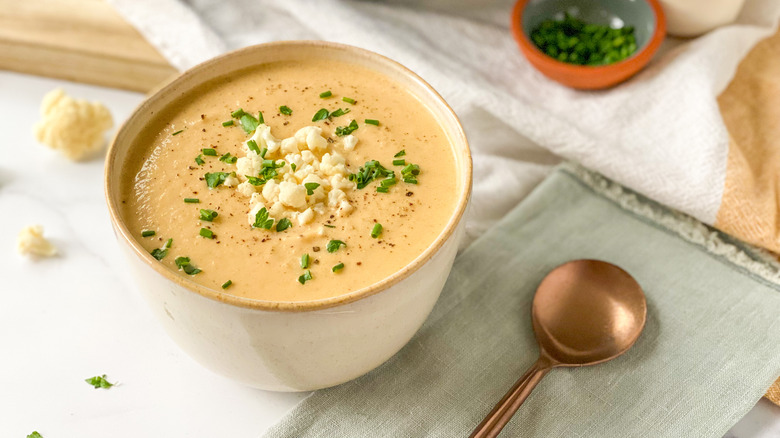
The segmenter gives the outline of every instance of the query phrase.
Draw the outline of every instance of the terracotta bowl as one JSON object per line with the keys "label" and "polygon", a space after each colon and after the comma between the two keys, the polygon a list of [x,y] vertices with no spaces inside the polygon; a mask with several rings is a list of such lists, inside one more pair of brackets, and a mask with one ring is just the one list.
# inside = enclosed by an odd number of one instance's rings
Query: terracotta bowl
{"label": "terracotta bowl", "polygon": [[[663,11],[657,0],[517,0],[511,15],[511,27],[514,37],[522,52],[532,65],[547,77],[567,86],[578,89],[601,89],[611,87],[633,76],[647,64],[660,46],[666,34],[666,23]],[[562,62],[545,54],[531,41],[529,35],[538,24],[547,19],[561,17],[564,11],[587,22],[608,25],[619,23],[634,27],[637,41],[637,50],[634,55],[622,61],[604,66],[582,66]]]}
{"label": "terracotta bowl", "polygon": [[[315,41],[286,41],[252,46],[223,55],[192,68],[156,92],[140,105],[118,131],[109,149],[106,162],[105,189],[111,220],[120,246],[139,289],[167,333],[183,350],[207,368],[252,387],[277,391],[305,391],[334,386],[362,375],[381,365],[407,343],[429,315],[448,277],[464,228],[463,214],[471,197],[471,160],[467,140],[456,116],[440,95],[418,76],[398,63],[374,53],[354,47]],[[199,284],[169,269],[151,257],[127,228],[120,202],[125,185],[133,183],[123,173],[137,138],[163,109],[184,100],[205,83],[251,67],[278,61],[296,61],[308,59],[332,59],[360,65],[391,78],[411,92],[430,109],[448,135],[454,150],[458,179],[455,185],[457,203],[447,224],[430,246],[405,267],[386,278],[379,278],[370,286],[328,299],[296,302],[266,301],[241,298]]]}

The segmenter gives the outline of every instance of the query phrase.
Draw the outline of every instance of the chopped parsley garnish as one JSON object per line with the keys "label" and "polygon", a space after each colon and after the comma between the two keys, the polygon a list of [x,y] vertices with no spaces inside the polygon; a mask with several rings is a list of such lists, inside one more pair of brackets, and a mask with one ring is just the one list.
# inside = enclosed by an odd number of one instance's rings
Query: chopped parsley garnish
{"label": "chopped parsley garnish", "polygon": [[310,271],[308,270],[306,270],[303,275],[299,276],[298,278],[298,282],[302,283],[300,284],[305,284],[305,282],[312,279],[312,276]]}
{"label": "chopped parsley garnish", "polygon": [[304,254],[303,254],[301,258],[300,265],[302,269],[306,269],[309,267],[310,263],[310,257],[308,253]]}
{"label": "chopped parsley garnish", "polygon": [[197,198],[184,198],[184,202],[187,203],[200,203],[200,200]]}
{"label": "chopped parsley garnish", "polygon": [[246,144],[249,149],[257,154],[260,154],[261,152],[255,140],[250,140],[246,142]]}
{"label": "chopped parsley garnish", "polygon": [[263,185],[268,181],[262,178],[245,175],[249,183],[255,186],[259,186]]}
{"label": "chopped parsley garnish", "polygon": [[356,102],[357,101],[353,99],[348,97],[343,97],[342,99],[343,101],[354,105]]}
{"label": "chopped parsley garnish", "polygon": [[329,90],[324,92],[323,92],[319,94],[319,97],[322,98],[327,98],[332,96],[332,92]]}
{"label": "chopped parsley garnish", "polygon": [[295,172],[297,167],[295,163],[291,163],[290,166],[293,172]]}
{"label": "chopped parsley garnish", "polygon": [[305,189],[306,187],[307,195],[313,195],[315,189],[317,189],[320,185],[319,183],[315,183],[311,182],[309,183],[305,183],[304,185]]}
{"label": "chopped parsley garnish", "polygon": [[27,435],[27,437],[25,438],[43,438],[41,434],[39,432],[35,431],[34,430],[31,434]]}
{"label": "chopped parsley garnish", "polygon": [[215,211],[210,209],[200,209],[200,220],[205,221],[212,222],[218,215],[219,214]]}
{"label": "chopped parsley garnish", "polygon": [[224,183],[227,178],[230,174],[226,172],[216,172],[212,173],[206,173],[205,178],[207,185],[209,188],[213,189]]}
{"label": "chopped parsley garnish", "polygon": [[332,228],[337,228],[333,225],[327,224],[322,225],[325,227]]}
{"label": "chopped parsley garnish", "polygon": [[394,155],[394,159],[395,158],[401,157],[406,155],[406,154],[405,150],[402,150],[400,151]]}
{"label": "chopped parsley garnish", "polygon": [[376,223],[373,227],[371,231],[371,237],[376,239],[380,236],[383,230],[382,224]]}
{"label": "chopped parsley garnish", "polygon": [[243,109],[240,108],[231,113],[231,116],[234,118],[239,118],[243,115],[246,114]]}
{"label": "chopped parsley garnish", "polygon": [[280,220],[279,220],[276,226],[276,230],[277,232],[281,232],[291,227],[292,227],[292,223],[289,218],[284,218]]}
{"label": "chopped parsley garnish", "polygon": [[379,121],[374,119],[365,119],[364,123],[376,126],[379,126]]}
{"label": "chopped parsley garnish", "polygon": [[255,228],[260,228],[268,230],[272,228],[274,223],[274,219],[269,219],[269,214],[265,207],[263,207],[256,213],[255,217],[255,221],[252,226]]}
{"label": "chopped parsley garnish", "polygon": [[96,376],[89,378],[85,379],[85,383],[86,382],[91,385],[96,389],[100,388],[107,389],[115,385],[107,381],[105,374],[101,376]]}
{"label": "chopped parsley garnish", "polygon": [[210,156],[216,156],[218,155],[215,149],[211,148],[203,148],[202,151],[203,155]]}
{"label": "chopped parsley garnish", "polygon": [[279,107],[279,112],[282,114],[287,115],[291,115],[292,113],[292,109],[285,105]]}
{"label": "chopped parsley garnish", "polygon": [[340,263],[332,267],[332,272],[336,273],[344,268],[344,264],[342,263]]}
{"label": "chopped parsley garnish", "polygon": [[370,160],[361,167],[357,173],[349,175],[349,180],[356,183],[358,189],[363,189],[375,179],[386,177],[391,178],[395,177],[394,171],[388,169],[383,166],[376,160]]}
{"label": "chopped parsley garnish", "polygon": [[418,182],[416,178],[420,173],[420,169],[419,165],[410,163],[401,171],[403,180],[404,182],[412,184],[417,184]]}
{"label": "chopped parsley garnish", "polygon": [[196,164],[201,165],[202,165],[206,162],[202,159],[202,155],[199,154],[195,159]]}
{"label": "chopped parsley garnish", "polygon": [[323,108],[316,112],[312,119],[312,122],[314,122],[327,119],[329,117],[329,113],[327,109]]}
{"label": "chopped parsley garnish", "polygon": [[398,160],[393,160],[392,164],[396,166],[405,166],[406,164],[406,163],[405,159],[396,159]]}
{"label": "chopped parsley garnish", "polygon": [[224,283],[223,283],[221,287],[222,289],[226,289],[232,285],[233,284],[232,280],[229,280]]}
{"label": "chopped parsley garnish", "polygon": [[232,164],[236,163],[237,159],[237,157],[233,156],[228,152],[220,157],[219,160],[228,164]]}
{"label": "chopped parsley garnish", "polygon": [[172,238],[169,238],[166,242],[162,248],[158,248],[151,251],[151,255],[157,260],[159,261],[163,259],[168,254],[168,250],[172,245]]}
{"label": "chopped parsley garnish", "polygon": [[175,262],[176,266],[187,274],[190,275],[196,275],[202,271],[190,263],[189,257],[176,257]]}
{"label": "chopped parsley garnish", "polygon": [[171,135],[174,136],[179,134],[184,131],[182,130],[180,130],[175,132]]}
{"label": "chopped parsley garnish", "polygon": [[339,250],[341,246],[345,246],[346,248],[346,243],[342,241],[338,240],[330,240],[327,245],[326,248],[329,253],[333,253]]}
{"label": "chopped parsley garnish", "polygon": [[155,235],[157,233],[153,230],[143,230],[141,234],[142,237],[150,237]]}
{"label": "chopped parsley garnish", "polygon": [[227,120],[229,121],[222,122],[222,126],[226,127],[235,125],[233,120]]}
{"label": "chopped parsley garnish", "polygon": [[205,238],[209,239],[213,239],[214,237],[214,233],[210,230],[206,228],[201,228],[199,232],[199,235]]}
{"label": "chopped parsley garnish", "polygon": [[264,123],[262,112],[259,112],[257,119],[250,114],[245,112],[243,109],[240,108],[232,113],[231,112],[231,116],[238,119],[240,124],[242,128],[245,132],[247,134],[254,132],[259,124]]}
{"label": "chopped parsley garnish", "polygon": [[335,131],[336,135],[339,136],[345,136],[350,134],[354,131],[358,129],[358,125],[356,121],[353,119],[348,126],[342,127],[337,127]]}
{"label": "chopped parsley garnish", "polygon": [[331,118],[338,117],[339,117],[348,113],[351,111],[349,108],[344,109],[340,108],[338,108],[338,109],[332,112],[329,117]]}

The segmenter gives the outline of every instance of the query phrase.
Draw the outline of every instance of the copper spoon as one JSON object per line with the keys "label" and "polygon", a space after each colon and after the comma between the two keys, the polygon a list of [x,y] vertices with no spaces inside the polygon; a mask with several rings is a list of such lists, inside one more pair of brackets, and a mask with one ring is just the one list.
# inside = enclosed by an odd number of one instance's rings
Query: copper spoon
{"label": "copper spoon", "polygon": [[595,260],[575,260],[554,268],[543,280],[536,291],[532,307],[533,327],[540,350],[539,359],[513,386],[471,434],[471,438],[493,438],[497,436],[544,376],[554,367],[577,367],[598,364],[618,357],[630,348],[637,340],[644,327],[646,319],[646,300],[640,285],[627,272],[612,264]]}

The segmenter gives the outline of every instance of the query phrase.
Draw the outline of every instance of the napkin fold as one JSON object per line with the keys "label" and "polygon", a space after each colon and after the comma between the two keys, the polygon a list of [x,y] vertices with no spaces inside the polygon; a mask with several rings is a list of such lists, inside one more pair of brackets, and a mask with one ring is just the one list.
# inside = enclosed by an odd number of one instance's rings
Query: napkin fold
{"label": "napkin fold", "polygon": [[458,257],[447,285],[429,320],[408,345],[380,368],[353,382],[313,394],[267,433],[266,437],[466,437],[524,370],[534,362],[538,353],[531,326],[530,309],[535,287],[552,268],[571,259],[590,258],[605,260],[623,267],[637,279],[648,297],[648,325],[635,346],[624,355],[608,363],[591,367],[553,370],[536,389],[507,427],[506,436],[541,437],[720,437],[750,409],[780,373],[780,276],[777,265],[760,250],[744,245],[684,215],[672,211],[580,167],[568,165],[558,168],[497,226],[478,239]]}

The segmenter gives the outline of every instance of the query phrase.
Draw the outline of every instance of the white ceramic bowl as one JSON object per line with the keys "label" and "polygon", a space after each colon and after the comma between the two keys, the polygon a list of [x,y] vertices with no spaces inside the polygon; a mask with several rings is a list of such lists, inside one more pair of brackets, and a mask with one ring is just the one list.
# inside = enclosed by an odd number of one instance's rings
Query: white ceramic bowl
{"label": "white ceramic bowl", "polygon": [[[265,44],[234,51],[196,66],[156,92],[138,107],[116,134],[107,156],[105,189],[113,227],[142,293],[168,333],[183,350],[209,369],[253,387],[276,391],[305,391],[334,386],[367,373],[387,360],[408,342],[432,310],[451,268],[464,228],[462,219],[471,193],[471,161],[467,141],[457,117],[440,96],[418,76],[394,61],[368,51],[349,46],[313,41],[292,41]],[[433,244],[402,270],[368,287],[340,296],[322,300],[302,302],[277,302],[243,299],[200,285],[160,264],[134,239],[124,223],[118,203],[123,185],[129,179],[122,177],[129,148],[155,114],[206,81],[271,61],[326,58],[356,63],[384,74],[407,88],[429,107],[443,126],[454,147],[459,175],[457,205],[451,218]]]}
{"label": "white ceramic bowl", "polygon": [[744,4],[744,0],[659,0],[664,10],[667,22],[667,30],[670,35],[681,37],[693,37],[701,35],[718,27],[732,23],[736,19]]}

